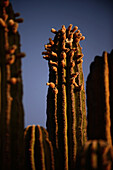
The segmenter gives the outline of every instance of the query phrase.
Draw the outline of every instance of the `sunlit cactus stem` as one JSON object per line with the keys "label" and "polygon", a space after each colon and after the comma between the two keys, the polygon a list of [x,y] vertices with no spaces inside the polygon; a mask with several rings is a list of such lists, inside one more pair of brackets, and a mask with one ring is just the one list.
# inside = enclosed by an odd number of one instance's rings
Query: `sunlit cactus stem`
{"label": "sunlit cactus stem", "polygon": [[54,41],[49,37],[49,42],[45,47],[46,51],[41,54],[45,55],[44,59],[48,60],[49,70],[49,82],[46,84],[49,86],[47,98],[47,129],[49,133],[50,138],[53,144],[53,146],[57,148],[61,156],[61,164],[60,168],[66,170],[71,169],[75,169],[76,163],[76,159],[77,153],[80,153],[81,148],[86,140],[86,111],[85,100],[84,81],[82,68],[83,56],[79,42],[84,39],[77,26],[72,29],[72,24],[66,29],[64,24],[61,29],[57,31],[54,29],[50,30],[55,34]]}

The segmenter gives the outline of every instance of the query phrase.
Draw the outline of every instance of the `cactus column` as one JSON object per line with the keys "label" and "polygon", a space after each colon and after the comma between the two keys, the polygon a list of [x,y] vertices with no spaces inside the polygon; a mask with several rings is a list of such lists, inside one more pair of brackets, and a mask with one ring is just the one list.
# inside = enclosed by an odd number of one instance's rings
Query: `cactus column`
{"label": "cactus column", "polygon": [[49,133],[50,138],[53,144],[53,146],[57,148],[62,158],[60,158],[62,162],[60,166],[61,169],[75,169],[76,160],[76,156],[80,151],[82,147],[86,140],[86,115],[85,100],[84,81],[82,68],[83,56],[79,42],[84,39],[84,38],[76,26],[72,29],[71,23],[67,29],[63,25],[61,29],[57,31],[54,29],[50,30],[55,34],[54,41],[50,38],[48,44],[44,46],[47,51],[42,53],[47,61],[48,59],[49,69],[49,82],[46,84],[49,86],[47,98],[47,129]]}
{"label": "cactus column", "polygon": [[23,135],[24,123],[24,114],[22,102],[22,97],[23,93],[22,86],[21,65],[21,57],[25,56],[24,55],[23,53],[20,53],[20,37],[17,31],[18,23],[16,22],[20,22],[24,20],[20,18],[17,19],[14,17],[20,15],[18,14],[14,14],[11,4],[8,0],[4,0],[0,2],[0,169],[9,169],[7,170],[14,169],[24,169],[24,162],[23,164],[24,157],[24,151],[23,153],[24,148],[23,144],[24,144],[23,138],[24,134]]}
{"label": "cactus column", "polygon": [[90,73],[87,80],[87,97],[88,115],[88,138],[91,139],[103,139],[105,140],[111,145],[113,141],[113,115],[113,90],[113,73],[112,69],[113,61],[113,51],[109,54],[106,52],[104,52],[102,57],[95,57],[95,59],[90,68]]}
{"label": "cactus column", "polygon": [[47,130],[46,132],[45,128],[41,127],[38,125],[37,126],[33,125],[32,126],[28,126],[25,130],[25,134],[24,132],[25,138],[25,169],[28,170],[55,170],[54,161],[53,149],[51,141],[49,140],[49,136]]}

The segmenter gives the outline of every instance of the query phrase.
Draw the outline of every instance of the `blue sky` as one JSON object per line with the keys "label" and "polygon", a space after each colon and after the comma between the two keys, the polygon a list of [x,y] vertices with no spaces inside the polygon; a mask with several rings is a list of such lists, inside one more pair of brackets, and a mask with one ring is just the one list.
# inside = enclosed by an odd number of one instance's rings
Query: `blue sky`
{"label": "blue sky", "polygon": [[23,99],[25,114],[25,126],[32,124],[38,124],[45,127],[46,125],[46,102],[47,88],[46,83],[48,80],[48,66],[47,62],[43,58],[42,53],[44,50],[44,45],[48,43],[48,40],[51,36],[52,40],[54,36],[51,32],[51,28],[55,28],[56,30],[60,29],[62,25],[69,26],[69,24],[73,24],[73,26],[78,26],[82,34],[87,38],[80,43],[83,48],[84,60],[83,65],[84,77],[85,83],[89,72],[90,65],[96,55],[101,56],[104,51],[110,52],[113,48],[113,0],[78,0],[80,1],[72,0],[39,0],[25,1],[21,0],[17,1],[13,0],[10,0],[13,6],[14,12],[20,12],[22,17],[24,18],[24,23],[19,25],[19,30],[21,37],[21,45],[22,43],[21,51],[26,53],[26,58],[23,59],[22,64],[23,75],[24,93]]}

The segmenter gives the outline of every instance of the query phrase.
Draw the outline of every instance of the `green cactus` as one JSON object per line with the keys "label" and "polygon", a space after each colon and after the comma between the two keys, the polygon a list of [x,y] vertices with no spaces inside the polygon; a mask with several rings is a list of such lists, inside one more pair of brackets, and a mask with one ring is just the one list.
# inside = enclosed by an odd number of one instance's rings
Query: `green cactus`
{"label": "green cactus", "polygon": [[37,126],[33,125],[32,126],[28,126],[25,130],[24,134],[25,138],[25,164],[26,170],[53,170],[55,169],[54,162],[54,157],[52,144],[50,140],[49,141],[49,136],[47,131],[42,127],[41,128],[38,124]]}
{"label": "green cactus", "polygon": [[95,59],[90,68],[90,73],[87,79],[87,96],[88,116],[88,139],[92,140],[93,139],[101,139],[106,140],[111,146],[113,142],[113,106],[112,105],[113,101],[113,67],[112,69],[113,61],[113,51],[109,54],[106,52],[104,52],[102,57],[95,57]]}
{"label": "green cactus", "polygon": [[[24,156],[24,131],[23,133],[24,125],[24,114],[22,100],[23,91],[22,86],[21,65],[21,57],[24,57],[25,53],[20,53],[20,36],[17,30],[17,28],[18,24],[11,4],[8,0],[4,0],[0,2],[0,169],[6,169],[10,170],[15,169],[23,169],[24,164],[23,160]],[[18,18],[19,22],[23,20]]]}
{"label": "green cactus", "polygon": [[49,86],[47,98],[47,128],[49,135],[54,147],[58,149],[60,152],[62,162],[61,167],[62,170],[65,169],[65,170],[70,169],[75,169],[76,161],[76,156],[80,151],[82,147],[86,140],[86,115],[85,98],[84,81],[82,68],[83,56],[79,42],[84,39],[84,38],[76,26],[72,30],[72,24],[70,24],[66,31],[64,24],[61,29],[57,31],[54,29],[50,30],[55,34],[54,41],[50,38],[48,43],[45,47],[46,51],[41,54],[45,55],[44,59],[48,60],[49,70],[49,82],[46,84]]}
{"label": "green cactus", "polygon": [[89,142],[88,140],[83,148],[82,153],[82,155],[80,161],[80,165],[79,169],[82,170],[111,170],[112,166],[113,156],[113,149],[110,144],[109,146],[108,143],[102,140],[89,140]]}

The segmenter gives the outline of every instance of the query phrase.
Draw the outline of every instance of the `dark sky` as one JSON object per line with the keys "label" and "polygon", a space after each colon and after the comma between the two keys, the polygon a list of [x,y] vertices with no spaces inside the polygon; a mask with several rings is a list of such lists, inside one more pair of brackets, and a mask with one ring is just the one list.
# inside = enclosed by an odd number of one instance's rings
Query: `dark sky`
{"label": "dark sky", "polygon": [[84,60],[83,64],[84,78],[86,82],[89,71],[90,65],[96,55],[102,55],[103,51],[111,52],[113,48],[113,1],[111,0],[56,0],[58,1],[52,0],[34,0],[30,1],[24,0],[26,1],[20,0],[9,0],[12,2],[13,8],[15,12],[20,12],[22,17],[24,18],[24,23],[19,25],[19,31],[21,35],[21,45],[22,43],[21,51],[26,53],[26,57],[23,61],[23,67],[22,65],[23,74],[24,94],[23,99],[25,114],[25,127],[30,124],[38,124],[45,127],[46,121],[46,101],[47,89],[46,82],[48,82],[48,66],[47,62],[43,58],[42,53],[44,50],[44,45],[47,44],[50,37],[53,38],[53,33],[51,33],[51,28],[55,28],[56,30],[60,29],[62,25],[66,25],[66,29],[71,23],[74,26],[78,26],[82,34],[87,38],[80,43],[83,48]]}

